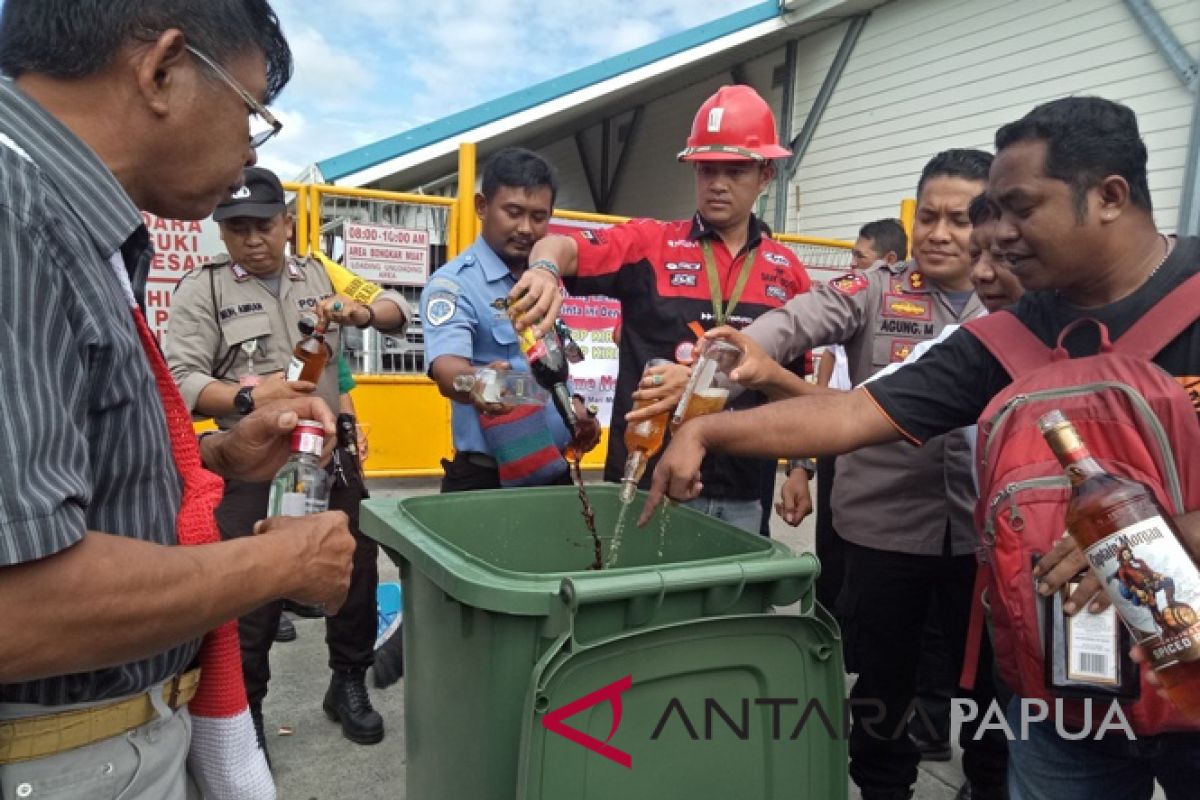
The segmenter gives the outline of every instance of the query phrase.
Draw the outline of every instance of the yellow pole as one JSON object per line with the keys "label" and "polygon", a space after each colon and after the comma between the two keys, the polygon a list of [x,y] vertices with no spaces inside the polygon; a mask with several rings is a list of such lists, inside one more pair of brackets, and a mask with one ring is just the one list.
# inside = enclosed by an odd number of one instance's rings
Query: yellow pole
{"label": "yellow pole", "polygon": [[907,198],[901,201],[900,214],[900,219],[908,240],[909,252],[906,257],[911,257],[912,245],[912,234],[917,205],[916,199],[912,198]]}
{"label": "yellow pole", "polygon": [[308,214],[309,186],[301,185],[296,191],[296,239],[297,255],[301,257],[306,256],[309,251],[308,226]]}
{"label": "yellow pole", "polygon": [[319,185],[311,185],[310,190],[310,204],[309,208],[310,216],[309,228],[310,244],[310,252],[318,252],[322,250],[320,238],[322,211],[322,199]]}
{"label": "yellow pole", "polygon": [[457,255],[469,247],[476,237],[474,203],[476,162],[476,145],[472,142],[463,142],[459,144],[458,175],[458,230],[456,251],[451,255]]}

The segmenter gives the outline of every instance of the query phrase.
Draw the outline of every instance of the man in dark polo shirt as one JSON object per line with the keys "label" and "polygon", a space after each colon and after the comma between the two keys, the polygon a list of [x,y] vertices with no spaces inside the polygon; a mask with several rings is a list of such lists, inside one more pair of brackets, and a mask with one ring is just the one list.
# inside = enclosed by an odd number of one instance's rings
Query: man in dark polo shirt
{"label": "man in dark polo shirt", "polygon": [[[1104,323],[1115,342],[1160,299],[1200,269],[1200,239],[1170,238],[1156,230],[1146,175],[1146,152],[1132,110],[1101,98],[1067,98],[1037,107],[1024,118],[1000,129],[996,136],[997,154],[989,175],[988,193],[998,212],[994,236],[1027,292],[1012,312],[1049,347],[1076,318],[1091,317]],[[1001,365],[968,330],[958,330],[918,361],[846,395],[799,398],[713,420],[700,418],[682,429],[656,470],[647,511],[664,496],[692,497],[701,459],[708,451],[768,455],[844,453],[870,444],[907,439],[916,445],[952,429],[974,423],[989,401],[1011,381]],[[1133,743],[1120,734],[1073,740],[1056,734],[1048,721],[1019,729],[1029,734],[1010,741],[1008,786],[1011,797],[1026,800],[1070,800],[1105,796],[1149,798],[1155,779],[1171,799],[1193,797],[1200,780],[1200,733],[1195,729],[1142,735]],[[1182,382],[1200,373],[1200,324],[1193,324],[1152,360]],[[1046,594],[1072,578],[1085,564],[1077,550],[1063,561],[1066,568],[1042,575]],[[1096,352],[1094,327],[1069,334],[1064,345],[1074,356]],[[1176,519],[1194,545],[1200,545],[1200,515],[1194,511]],[[1100,587],[1090,576],[1070,598],[1080,608]]]}
{"label": "man in dark polo shirt", "polygon": [[[164,391],[165,365],[150,343],[139,306],[153,250],[139,208],[170,218],[203,219],[236,184],[270,129],[246,124],[287,83],[292,59],[276,18],[265,0],[119,3],[6,0],[0,20],[0,95],[0,359],[4,377],[0,403],[0,692],[0,797],[183,798],[185,760],[192,728],[187,707],[168,686],[191,665],[203,634],[278,596],[338,609],[347,591],[354,541],[340,512],[267,522],[256,537],[196,547],[177,547],[176,517],[202,518],[204,507],[183,491],[182,477],[201,475],[180,399]],[[286,461],[288,435],[299,417],[316,418],[333,434],[333,416],[321,400],[304,398],[262,408],[231,431],[204,438],[199,455],[212,471],[241,480],[266,480]],[[172,439],[164,408],[179,409]],[[116,718],[115,735],[98,732]]]}

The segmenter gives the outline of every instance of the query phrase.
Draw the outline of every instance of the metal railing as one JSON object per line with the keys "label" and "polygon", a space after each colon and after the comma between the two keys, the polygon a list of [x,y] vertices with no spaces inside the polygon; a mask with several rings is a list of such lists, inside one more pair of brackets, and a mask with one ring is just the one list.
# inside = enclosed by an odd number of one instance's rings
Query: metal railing
{"label": "metal railing", "polygon": [[[345,250],[345,225],[353,223],[379,224],[426,231],[428,235],[428,262],[431,271],[449,259],[455,252],[458,209],[455,198],[325,185],[297,186],[298,244],[301,255],[318,249],[336,259]],[[414,311],[414,317],[403,333],[386,335],[372,329],[367,331],[347,330],[345,337],[345,355],[353,372],[360,374],[424,374],[426,369],[423,334],[419,311],[422,286],[391,286],[405,296]]]}
{"label": "metal railing", "polygon": [[841,240],[802,236],[790,234],[775,234],[774,238],[791,249],[798,256],[814,283],[825,282],[849,270],[851,266],[853,242]]}

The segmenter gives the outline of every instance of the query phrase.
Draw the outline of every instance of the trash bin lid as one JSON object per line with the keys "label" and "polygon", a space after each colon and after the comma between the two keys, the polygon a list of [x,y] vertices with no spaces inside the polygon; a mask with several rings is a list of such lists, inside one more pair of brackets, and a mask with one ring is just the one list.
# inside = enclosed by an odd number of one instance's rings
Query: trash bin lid
{"label": "trash bin lid", "polygon": [[816,606],[812,616],[758,615],[703,619],[626,635],[560,657],[532,679],[518,771],[518,800],[569,800],[573,798],[774,798],[834,800],[848,796],[844,676],[838,630],[826,611]]}

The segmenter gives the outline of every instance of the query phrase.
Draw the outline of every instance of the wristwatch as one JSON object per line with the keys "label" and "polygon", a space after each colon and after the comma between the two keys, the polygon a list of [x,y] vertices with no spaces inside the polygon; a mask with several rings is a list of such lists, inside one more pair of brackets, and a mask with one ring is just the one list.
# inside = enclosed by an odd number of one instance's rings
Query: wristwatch
{"label": "wristwatch", "polygon": [[255,410],[255,403],[252,394],[253,386],[244,386],[238,390],[234,398],[234,405],[236,412],[244,416],[249,414]]}

